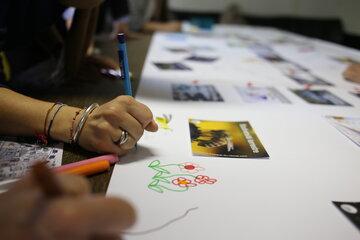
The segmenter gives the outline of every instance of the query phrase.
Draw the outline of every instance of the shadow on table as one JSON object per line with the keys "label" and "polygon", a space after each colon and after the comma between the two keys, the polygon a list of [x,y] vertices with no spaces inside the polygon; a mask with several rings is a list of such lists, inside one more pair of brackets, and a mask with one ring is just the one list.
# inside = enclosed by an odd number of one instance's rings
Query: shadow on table
{"label": "shadow on table", "polygon": [[138,144],[137,149],[133,149],[133,150],[123,157],[120,158],[119,165],[123,165],[133,163],[133,162],[146,160],[151,157],[155,156],[155,154],[150,150],[152,149],[139,145]]}

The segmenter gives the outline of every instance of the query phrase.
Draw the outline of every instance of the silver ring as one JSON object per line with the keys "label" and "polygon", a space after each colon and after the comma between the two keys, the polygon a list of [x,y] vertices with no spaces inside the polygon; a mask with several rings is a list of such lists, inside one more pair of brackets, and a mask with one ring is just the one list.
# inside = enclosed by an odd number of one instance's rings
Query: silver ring
{"label": "silver ring", "polygon": [[127,142],[129,138],[129,135],[127,131],[122,130],[122,132],[120,138],[116,141],[114,141],[114,144],[119,145],[121,145]]}

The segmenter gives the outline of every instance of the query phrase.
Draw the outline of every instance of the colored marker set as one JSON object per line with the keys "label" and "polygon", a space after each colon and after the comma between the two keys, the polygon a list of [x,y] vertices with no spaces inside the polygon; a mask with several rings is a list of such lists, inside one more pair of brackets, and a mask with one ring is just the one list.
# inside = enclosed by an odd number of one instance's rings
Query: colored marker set
{"label": "colored marker set", "polygon": [[114,154],[109,154],[111,155],[106,155],[93,158],[81,161],[68,164],[55,168],[53,170],[58,173],[63,173],[79,175],[87,176],[102,172],[107,171],[110,169],[110,165],[114,164],[119,161],[119,160],[118,156]]}

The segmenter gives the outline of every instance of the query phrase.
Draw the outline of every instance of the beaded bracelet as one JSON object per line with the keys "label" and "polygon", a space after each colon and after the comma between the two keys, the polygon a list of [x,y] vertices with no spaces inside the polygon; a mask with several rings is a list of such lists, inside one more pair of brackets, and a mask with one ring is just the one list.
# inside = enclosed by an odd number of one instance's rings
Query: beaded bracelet
{"label": "beaded bracelet", "polygon": [[99,104],[95,103],[93,103],[88,107],[86,108],[79,121],[72,137],[71,142],[72,143],[77,143],[78,140],[81,132],[87,119],[92,111],[99,107]]}

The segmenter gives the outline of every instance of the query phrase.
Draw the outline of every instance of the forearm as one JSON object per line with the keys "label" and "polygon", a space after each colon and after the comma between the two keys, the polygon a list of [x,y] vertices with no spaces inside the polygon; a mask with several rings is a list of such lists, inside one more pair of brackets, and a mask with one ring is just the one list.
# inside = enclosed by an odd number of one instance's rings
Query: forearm
{"label": "forearm", "polygon": [[[25,96],[4,88],[0,88],[0,135],[4,135],[33,136],[40,133],[45,134],[53,139],[65,142],[71,142],[76,143],[87,150],[100,152],[115,153],[121,155],[125,153],[132,148],[141,137],[145,130],[155,132],[158,128],[148,107],[128,96],[120,96],[107,103],[100,106],[93,104],[84,111],[78,108],[36,100]],[[116,144],[117,140],[121,137],[124,131],[128,133],[127,141],[122,144]]]}
{"label": "forearm", "polygon": [[144,24],[142,30],[145,32],[154,32],[158,31],[173,32],[177,32],[181,30],[181,22],[175,21],[173,22],[165,22],[167,23],[159,22],[148,22]]}
{"label": "forearm", "polygon": [[[7,135],[32,136],[38,133],[44,133],[44,129],[46,114],[53,104],[53,103],[37,100],[20,94],[5,88],[0,88],[0,134]],[[78,108],[67,107],[63,107],[54,120],[51,133],[51,137],[57,140],[66,141],[69,139],[70,129],[72,125],[72,119]]]}

